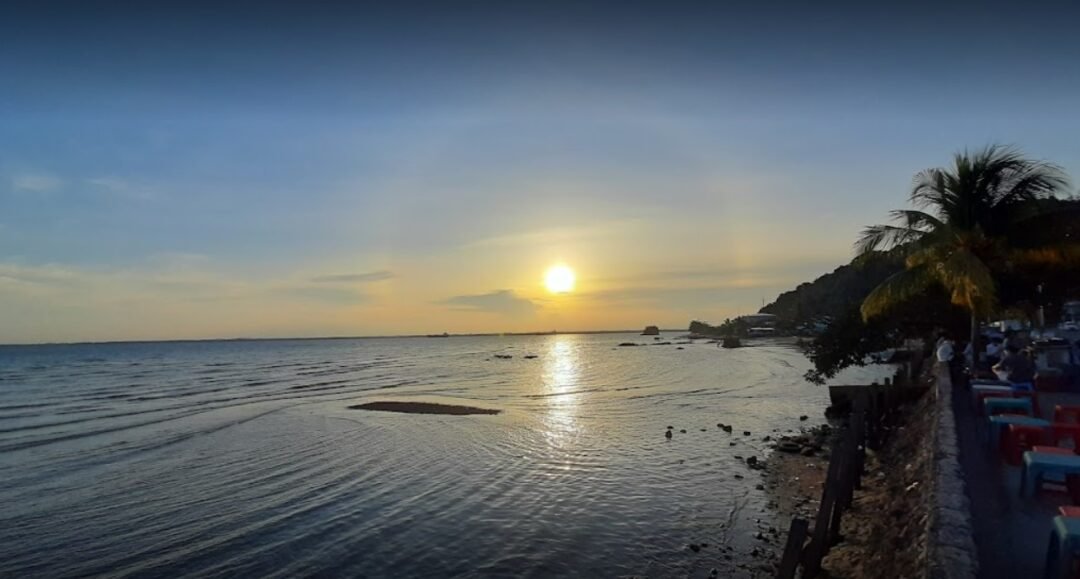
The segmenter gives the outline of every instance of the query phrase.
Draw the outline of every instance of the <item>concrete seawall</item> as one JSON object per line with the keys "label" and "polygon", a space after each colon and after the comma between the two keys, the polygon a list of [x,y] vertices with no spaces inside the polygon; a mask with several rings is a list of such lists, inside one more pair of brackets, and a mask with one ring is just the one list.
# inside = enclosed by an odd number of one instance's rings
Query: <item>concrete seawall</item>
{"label": "concrete seawall", "polygon": [[953,404],[953,385],[947,369],[939,365],[934,368],[935,387],[932,393],[935,397],[935,414],[934,427],[930,435],[934,451],[932,485],[929,496],[929,511],[927,540],[928,564],[927,576],[932,579],[974,579],[978,573],[978,555],[974,538],[970,503],[967,495],[963,471],[960,464],[955,415]]}

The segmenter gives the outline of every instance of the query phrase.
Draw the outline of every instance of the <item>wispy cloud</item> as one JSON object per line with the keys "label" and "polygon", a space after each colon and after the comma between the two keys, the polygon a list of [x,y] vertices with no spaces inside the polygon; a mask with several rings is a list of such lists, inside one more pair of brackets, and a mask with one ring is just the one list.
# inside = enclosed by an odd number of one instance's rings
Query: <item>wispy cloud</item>
{"label": "wispy cloud", "polygon": [[143,185],[136,185],[125,179],[114,177],[96,177],[83,180],[98,190],[115,196],[133,200],[150,200],[160,197],[159,192],[150,187]]}
{"label": "wispy cloud", "polygon": [[310,281],[316,283],[364,283],[375,282],[393,278],[394,276],[393,272],[384,270],[370,272],[342,274],[332,274],[313,277]]}
{"label": "wispy cloud", "polygon": [[482,294],[453,296],[437,303],[448,306],[458,311],[494,313],[513,316],[522,316],[535,314],[536,306],[531,300],[517,296],[513,290],[504,289]]}
{"label": "wispy cloud", "polygon": [[347,288],[319,286],[298,286],[281,288],[278,293],[307,300],[323,302],[334,304],[357,304],[367,301],[367,295],[359,291]]}
{"label": "wispy cloud", "polygon": [[589,240],[614,237],[623,234],[627,234],[641,227],[641,222],[634,220],[619,220],[599,223],[593,223],[586,226],[549,228],[523,232],[517,232],[473,240],[464,246],[469,248],[534,246],[542,244],[571,243],[579,243]]}
{"label": "wispy cloud", "polygon": [[64,185],[64,181],[58,177],[52,175],[40,174],[23,174],[14,176],[11,180],[11,186],[12,190],[17,191],[37,193],[46,193],[54,191],[60,188]]}

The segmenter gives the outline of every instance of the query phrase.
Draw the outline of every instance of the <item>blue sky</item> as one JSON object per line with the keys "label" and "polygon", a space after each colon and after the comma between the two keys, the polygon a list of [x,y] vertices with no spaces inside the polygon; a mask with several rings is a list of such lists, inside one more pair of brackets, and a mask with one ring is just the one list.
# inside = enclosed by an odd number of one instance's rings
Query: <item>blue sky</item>
{"label": "blue sky", "polygon": [[[490,3],[311,6],[253,2],[228,6],[34,2],[0,8],[0,210],[0,342],[100,339],[358,334],[673,326],[752,311],[776,294],[845,262],[858,229],[903,205],[912,174],[947,162],[954,150],[1008,142],[1079,175],[1080,43],[1073,29],[1078,10],[1065,2],[1016,6],[851,5],[578,3],[537,8]],[[540,283],[544,269],[557,261],[576,268],[579,291],[569,296],[547,296]]]}

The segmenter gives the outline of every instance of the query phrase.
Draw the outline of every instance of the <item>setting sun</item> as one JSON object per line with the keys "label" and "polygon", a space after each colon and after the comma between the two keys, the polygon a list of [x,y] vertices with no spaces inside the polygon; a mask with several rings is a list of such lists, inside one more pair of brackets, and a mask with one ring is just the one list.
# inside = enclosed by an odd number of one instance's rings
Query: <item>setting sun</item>
{"label": "setting sun", "polygon": [[548,269],[545,274],[544,281],[545,286],[549,292],[556,293],[568,293],[574,289],[575,281],[575,274],[570,268],[564,265],[556,265]]}

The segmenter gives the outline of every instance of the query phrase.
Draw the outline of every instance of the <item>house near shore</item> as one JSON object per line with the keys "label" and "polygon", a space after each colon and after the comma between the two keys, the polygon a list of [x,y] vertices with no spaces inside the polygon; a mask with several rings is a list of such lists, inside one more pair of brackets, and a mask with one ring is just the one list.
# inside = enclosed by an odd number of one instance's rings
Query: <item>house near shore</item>
{"label": "house near shore", "polygon": [[778,318],[776,315],[764,313],[760,313],[756,314],[753,314],[741,316],[735,319],[742,322],[751,328],[760,329],[771,328],[775,328]]}

